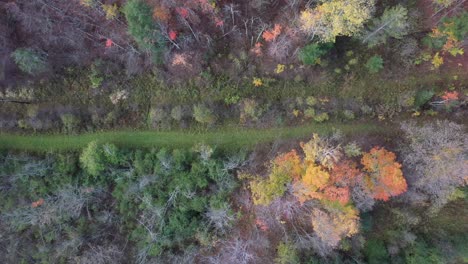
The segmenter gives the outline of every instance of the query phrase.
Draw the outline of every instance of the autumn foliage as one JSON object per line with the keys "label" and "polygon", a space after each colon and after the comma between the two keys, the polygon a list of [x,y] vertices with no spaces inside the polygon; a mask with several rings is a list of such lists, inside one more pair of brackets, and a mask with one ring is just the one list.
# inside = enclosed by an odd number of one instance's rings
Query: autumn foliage
{"label": "autumn foliage", "polygon": [[383,148],[375,147],[368,152],[364,154],[361,161],[364,167],[364,170],[368,173],[365,178],[368,187],[371,189],[375,199],[387,201],[392,196],[396,196],[403,193],[407,190],[407,185],[401,170],[401,164],[395,161],[397,156],[392,152],[386,150]]}
{"label": "autumn foliage", "polygon": [[274,28],[271,30],[265,31],[262,35],[265,41],[270,42],[274,41],[277,37],[281,34],[282,26],[278,24],[275,24]]}

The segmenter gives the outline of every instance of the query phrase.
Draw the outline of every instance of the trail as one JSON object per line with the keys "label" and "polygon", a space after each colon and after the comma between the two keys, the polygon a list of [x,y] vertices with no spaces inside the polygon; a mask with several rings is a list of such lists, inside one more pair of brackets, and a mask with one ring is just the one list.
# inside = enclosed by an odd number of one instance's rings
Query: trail
{"label": "trail", "polygon": [[112,143],[120,147],[133,148],[148,148],[157,147],[178,148],[191,147],[198,143],[203,143],[226,149],[230,149],[251,148],[258,144],[273,142],[277,140],[298,139],[310,137],[314,133],[325,135],[330,134],[336,129],[341,130],[345,135],[377,133],[384,133],[388,132],[382,124],[374,123],[349,123],[347,124],[330,122],[322,124],[309,124],[301,126],[264,129],[250,129],[228,128],[217,130],[202,132],[194,132],[172,131],[161,132],[157,131],[139,131],[123,130],[80,134],[78,135],[50,134],[41,134],[23,135],[8,133],[0,133],[0,150],[13,150],[35,152],[60,151],[67,151],[80,150],[90,142],[95,140],[101,143]]}

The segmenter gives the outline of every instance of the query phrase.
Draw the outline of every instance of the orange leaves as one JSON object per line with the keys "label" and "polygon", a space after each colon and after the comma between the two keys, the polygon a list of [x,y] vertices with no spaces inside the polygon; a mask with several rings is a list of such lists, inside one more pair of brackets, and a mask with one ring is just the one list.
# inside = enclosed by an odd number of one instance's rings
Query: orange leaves
{"label": "orange leaves", "polygon": [[45,199],[41,198],[40,199],[36,201],[31,204],[32,208],[36,208],[43,205],[45,201],[43,200]]}
{"label": "orange leaves", "polygon": [[338,202],[342,205],[346,205],[350,200],[350,192],[348,187],[342,187],[328,186],[324,191],[324,198],[331,201],[334,201]]}
{"label": "orange leaves", "polygon": [[262,34],[263,39],[268,42],[272,42],[273,41],[281,34],[282,26],[278,24],[275,24],[274,28],[272,30],[266,31]]}
{"label": "orange leaves", "polygon": [[283,171],[286,173],[288,173],[291,178],[298,181],[301,176],[303,170],[300,157],[298,156],[296,151],[294,150],[293,150],[289,152],[281,155],[277,157],[274,161],[274,165],[278,167]]}
{"label": "orange leaves", "polygon": [[167,22],[171,17],[170,13],[168,9],[162,6],[155,6],[153,10],[153,18],[162,22]]}
{"label": "orange leaves", "polygon": [[351,186],[355,184],[358,179],[361,172],[357,167],[355,163],[348,160],[344,160],[333,167],[331,171],[332,179],[333,182],[341,186]]}
{"label": "orange leaves", "polygon": [[267,231],[269,228],[265,221],[261,219],[257,218],[255,221],[256,226],[261,230],[263,231]]}
{"label": "orange leaves", "polygon": [[447,90],[441,98],[446,101],[458,100],[459,98],[459,93],[457,91],[449,92]]}
{"label": "orange leaves", "polygon": [[407,185],[401,170],[401,164],[395,161],[397,156],[392,152],[386,150],[383,148],[375,147],[368,152],[364,154],[361,161],[365,171],[370,174],[366,176],[367,184],[368,186],[373,193],[375,199],[387,201],[392,196],[399,195],[407,190]]}
{"label": "orange leaves", "polygon": [[262,55],[263,54],[262,50],[263,44],[259,42],[257,42],[251,50],[251,52],[255,54],[258,57]]}

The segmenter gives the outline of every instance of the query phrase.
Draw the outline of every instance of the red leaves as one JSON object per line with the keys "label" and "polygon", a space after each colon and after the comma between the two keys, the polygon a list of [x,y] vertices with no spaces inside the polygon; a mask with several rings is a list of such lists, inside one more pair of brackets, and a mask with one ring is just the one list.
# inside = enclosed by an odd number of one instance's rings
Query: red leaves
{"label": "red leaves", "polygon": [[182,7],[178,7],[177,6],[176,11],[181,17],[185,19],[188,18],[189,14],[189,13],[188,9]]}
{"label": "red leaves", "polygon": [[176,31],[172,30],[170,30],[168,34],[169,35],[169,39],[173,41],[177,38],[178,33]]}
{"label": "red leaves", "polygon": [[222,27],[224,24],[223,20],[217,17],[215,17],[215,25],[218,27]]}
{"label": "red leaves", "polygon": [[114,45],[113,41],[111,39],[107,39],[105,43],[105,47],[108,48],[112,47],[112,45]]}

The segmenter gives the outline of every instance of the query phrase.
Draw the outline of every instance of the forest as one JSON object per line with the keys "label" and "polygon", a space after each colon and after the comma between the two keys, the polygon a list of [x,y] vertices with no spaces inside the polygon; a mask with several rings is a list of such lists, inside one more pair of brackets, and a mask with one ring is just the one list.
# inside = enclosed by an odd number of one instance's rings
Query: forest
{"label": "forest", "polygon": [[0,3],[0,200],[0,263],[144,264],[148,263],[189,264],[384,264],[468,263],[468,52],[468,0],[6,0]]}

